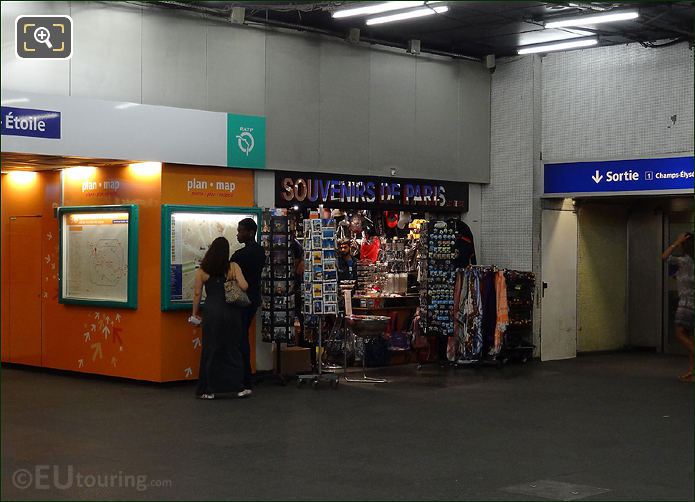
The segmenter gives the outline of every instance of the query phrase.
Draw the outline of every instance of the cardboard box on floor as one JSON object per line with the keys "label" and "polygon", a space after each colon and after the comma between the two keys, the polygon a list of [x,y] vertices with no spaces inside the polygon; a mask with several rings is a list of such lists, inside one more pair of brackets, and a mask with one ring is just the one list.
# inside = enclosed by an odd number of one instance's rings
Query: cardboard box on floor
{"label": "cardboard box on floor", "polygon": [[[302,347],[281,347],[281,374],[287,376],[295,375],[299,373],[310,372],[311,370],[310,349]],[[276,345],[273,345],[273,361],[274,371],[277,371]]]}

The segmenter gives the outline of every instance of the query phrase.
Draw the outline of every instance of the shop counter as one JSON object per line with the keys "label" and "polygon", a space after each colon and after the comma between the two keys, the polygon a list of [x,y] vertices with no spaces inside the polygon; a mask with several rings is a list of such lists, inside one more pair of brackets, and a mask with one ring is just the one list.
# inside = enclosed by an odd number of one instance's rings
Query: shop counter
{"label": "shop counter", "polygon": [[[352,298],[352,312],[359,315],[378,315],[392,318],[389,334],[398,332],[401,339],[411,328],[411,323],[419,304],[419,294],[413,294],[397,296],[356,296]],[[403,364],[416,361],[415,354],[410,348],[408,343],[407,348],[397,348],[395,339],[390,343],[389,354],[389,364]]]}
{"label": "shop counter", "polygon": [[353,310],[370,310],[415,310],[419,305],[419,294],[409,294],[398,296],[356,296],[352,298],[352,304]]}

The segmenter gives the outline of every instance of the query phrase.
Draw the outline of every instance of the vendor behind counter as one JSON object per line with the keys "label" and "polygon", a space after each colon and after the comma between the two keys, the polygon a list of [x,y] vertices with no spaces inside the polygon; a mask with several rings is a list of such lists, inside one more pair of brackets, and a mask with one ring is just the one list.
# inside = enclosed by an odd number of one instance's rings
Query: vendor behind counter
{"label": "vendor behind counter", "polygon": [[336,264],[338,279],[340,282],[347,281],[355,281],[357,278],[357,268],[356,266],[357,260],[352,256],[350,240],[344,239],[338,243],[338,255]]}

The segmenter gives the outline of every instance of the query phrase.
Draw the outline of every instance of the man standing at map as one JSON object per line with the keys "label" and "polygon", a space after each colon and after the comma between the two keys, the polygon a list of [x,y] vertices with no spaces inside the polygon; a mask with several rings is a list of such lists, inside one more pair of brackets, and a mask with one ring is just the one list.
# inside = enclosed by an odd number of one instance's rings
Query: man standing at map
{"label": "man standing at map", "polygon": [[261,302],[261,276],[265,261],[265,254],[261,245],[256,242],[257,224],[252,218],[246,218],[239,221],[237,233],[237,241],[245,246],[236,251],[232,256],[230,261],[238,264],[248,283],[247,293],[252,304],[242,310],[242,319],[243,331],[241,339],[241,350],[244,367],[244,395],[251,395],[251,377],[250,347],[248,333],[252,321]]}

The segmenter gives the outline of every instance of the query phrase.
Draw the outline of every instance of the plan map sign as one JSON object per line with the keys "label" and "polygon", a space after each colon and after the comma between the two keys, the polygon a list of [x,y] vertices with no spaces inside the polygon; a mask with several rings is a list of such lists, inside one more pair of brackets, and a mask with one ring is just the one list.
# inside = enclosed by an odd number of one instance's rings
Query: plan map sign
{"label": "plan map sign", "polygon": [[230,243],[230,255],[243,246],[237,240],[237,229],[239,221],[246,218],[251,218],[258,223],[258,219],[255,213],[242,214],[214,213],[173,212],[171,216],[170,263],[170,301],[175,302],[184,302],[189,303],[193,301],[195,271],[199,266],[207,250],[214,239],[221,236],[225,237]]}
{"label": "plan map sign", "polygon": [[128,302],[128,243],[129,214],[125,212],[100,212],[96,213],[72,213],[63,215],[63,298],[70,299],[122,302]]}

